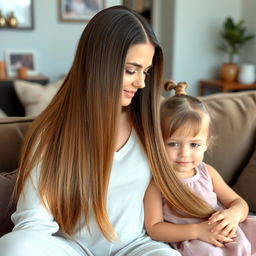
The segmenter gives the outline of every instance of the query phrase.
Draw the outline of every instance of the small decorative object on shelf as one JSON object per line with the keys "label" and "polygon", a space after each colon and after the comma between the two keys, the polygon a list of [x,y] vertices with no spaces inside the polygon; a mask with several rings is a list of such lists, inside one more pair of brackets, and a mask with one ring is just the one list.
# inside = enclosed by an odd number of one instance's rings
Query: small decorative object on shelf
{"label": "small decorative object on shelf", "polygon": [[220,74],[221,80],[225,81],[226,82],[232,82],[236,80],[238,73],[239,69],[237,65],[234,63],[224,63],[221,68],[220,70]]}
{"label": "small decorative object on shelf", "polygon": [[6,19],[3,14],[1,10],[0,11],[0,28],[7,26],[6,25]]}
{"label": "small decorative object on shelf", "polygon": [[236,63],[234,63],[234,57],[235,55],[239,55],[241,49],[247,41],[253,40],[254,36],[253,34],[248,34],[246,33],[247,29],[244,25],[245,20],[241,20],[236,23],[234,21],[232,17],[227,17],[223,25],[223,30],[221,34],[221,35],[223,39],[223,43],[221,47],[221,50],[225,51],[228,55],[229,61],[228,59],[228,63],[223,64],[220,71],[220,76],[223,81],[228,82],[233,82],[237,80],[238,73],[239,69]]}
{"label": "small decorative object on shelf", "polygon": [[18,74],[18,78],[21,79],[27,79],[28,75],[28,68],[26,67],[21,67],[20,69],[19,67]]}
{"label": "small decorative object on shelf", "polygon": [[4,61],[0,61],[0,79],[5,79],[6,77],[6,66]]}
{"label": "small decorative object on shelf", "polygon": [[12,28],[16,28],[18,24],[17,18],[15,17],[14,12],[11,11],[8,16],[7,19],[7,25]]}
{"label": "small decorative object on shelf", "polygon": [[256,80],[255,67],[253,64],[242,64],[240,68],[239,74],[238,76],[238,80],[241,84],[245,84],[245,85],[249,84],[253,84],[255,81]]}

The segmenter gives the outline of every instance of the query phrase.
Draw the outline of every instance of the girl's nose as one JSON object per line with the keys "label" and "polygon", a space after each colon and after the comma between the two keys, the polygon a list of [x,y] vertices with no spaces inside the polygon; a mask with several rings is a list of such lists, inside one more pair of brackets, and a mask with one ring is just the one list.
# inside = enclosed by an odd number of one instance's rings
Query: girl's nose
{"label": "girl's nose", "polygon": [[189,156],[190,152],[190,151],[189,147],[185,146],[183,146],[181,147],[179,152],[180,156],[184,157]]}

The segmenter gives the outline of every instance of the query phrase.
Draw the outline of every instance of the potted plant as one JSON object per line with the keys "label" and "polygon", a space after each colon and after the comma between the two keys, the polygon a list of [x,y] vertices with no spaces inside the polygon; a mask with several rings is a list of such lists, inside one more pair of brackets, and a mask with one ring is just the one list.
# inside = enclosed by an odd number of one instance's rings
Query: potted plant
{"label": "potted plant", "polygon": [[223,43],[221,48],[226,52],[227,52],[229,59],[229,63],[224,64],[221,69],[221,75],[222,79],[231,82],[235,80],[237,76],[238,71],[238,67],[237,66],[234,62],[234,56],[239,54],[241,49],[246,42],[251,40],[255,37],[254,36],[253,34],[247,34],[247,29],[244,25],[245,21],[241,20],[236,23],[234,21],[231,17],[227,17],[223,25],[223,30],[221,34],[221,35],[223,39]]}

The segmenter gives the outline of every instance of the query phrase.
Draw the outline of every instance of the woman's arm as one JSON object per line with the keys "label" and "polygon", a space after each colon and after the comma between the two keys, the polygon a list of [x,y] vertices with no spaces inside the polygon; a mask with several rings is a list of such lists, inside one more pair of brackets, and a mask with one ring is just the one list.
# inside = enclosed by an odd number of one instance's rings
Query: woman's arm
{"label": "woman's arm", "polygon": [[147,189],[144,200],[145,216],[145,225],[147,232],[152,239],[161,241],[166,242],[181,242],[181,241],[197,239],[213,244],[216,246],[223,247],[223,245],[220,241],[230,241],[232,240],[216,233],[211,232],[211,228],[207,221],[199,223],[191,224],[175,224],[167,222],[164,222],[163,216],[162,203],[162,197],[160,192],[153,180],[152,180],[150,184]]}
{"label": "woman's arm", "polygon": [[32,169],[30,176],[27,180],[23,190],[18,200],[16,212],[11,216],[12,220],[15,225],[14,230],[26,229],[31,230],[42,231],[47,233],[52,234],[56,233],[59,229],[59,225],[55,222],[53,217],[49,211],[44,205],[41,200],[39,196],[38,189],[38,180],[40,167]]}
{"label": "woman's arm", "polygon": [[249,208],[245,200],[241,198],[238,194],[227,185],[219,173],[211,166],[207,165],[208,170],[212,179],[214,192],[215,192],[219,201],[226,209],[218,211],[212,215],[209,219],[209,224],[214,224],[218,223],[213,229],[214,231],[223,230],[222,233],[224,235],[229,235],[231,238],[235,234],[237,227],[239,223],[245,220],[248,215]]}

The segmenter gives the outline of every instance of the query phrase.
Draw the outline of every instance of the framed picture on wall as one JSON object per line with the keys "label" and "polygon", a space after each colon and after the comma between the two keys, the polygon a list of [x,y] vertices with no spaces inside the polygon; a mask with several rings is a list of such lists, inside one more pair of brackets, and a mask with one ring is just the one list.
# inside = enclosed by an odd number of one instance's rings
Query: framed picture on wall
{"label": "framed picture on wall", "polygon": [[86,22],[90,20],[95,14],[104,8],[104,0],[59,0],[59,15],[60,21],[65,22]]}
{"label": "framed picture on wall", "polygon": [[6,51],[5,53],[5,57],[6,65],[8,76],[16,76],[18,71],[21,67],[26,67],[28,70],[28,74],[31,75],[37,75],[38,73],[36,64],[35,53],[32,51]]}
{"label": "framed picture on wall", "polygon": [[5,20],[5,25],[0,27],[0,29],[33,29],[34,27],[33,14],[33,0],[25,0],[21,1],[13,0],[0,0],[0,9]]}

